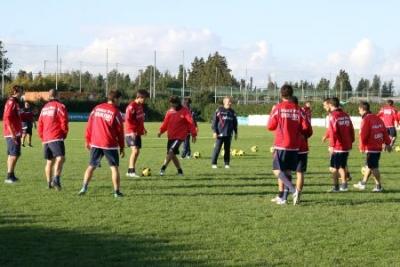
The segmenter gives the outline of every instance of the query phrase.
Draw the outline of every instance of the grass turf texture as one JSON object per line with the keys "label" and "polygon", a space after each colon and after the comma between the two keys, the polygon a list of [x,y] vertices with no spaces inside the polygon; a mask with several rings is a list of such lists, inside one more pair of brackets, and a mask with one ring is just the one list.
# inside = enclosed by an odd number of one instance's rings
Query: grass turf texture
{"label": "grass turf texture", "polygon": [[[66,142],[67,156],[63,177],[63,192],[48,191],[44,178],[42,148],[35,133],[34,148],[24,148],[16,173],[21,180],[17,185],[0,184],[0,266],[52,266],[57,265],[80,266],[187,266],[281,266],[285,265],[330,266],[396,265],[400,262],[399,231],[400,207],[398,154],[382,154],[381,165],[385,192],[380,194],[371,193],[372,181],[365,192],[353,190],[352,183],[356,183],[361,176],[360,169],[364,161],[362,156],[356,149],[352,151],[349,162],[353,177],[349,192],[332,194],[325,193],[331,186],[326,145],[321,144],[322,129],[316,129],[311,141],[311,150],[309,164],[301,206],[278,206],[269,200],[276,195],[276,180],[271,173],[271,155],[269,151],[273,136],[261,127],[239,127],[239,141],[233,141],[232,147],[244,149],[246,156],[232,158],[231,169],[211,169],[210,156],[213,145],[208,124],[201,124],[199,142],[192,146],[192,151],[200,151],[201,159],[181,160],[185,176],[177,177],[175,168],[170,165],[164,178],[157,175],[165,154],[166,139],[155,139],[158,123],[148,123],[149,136],[143,138],[143,148],[137,168],[150,167],[154,176],[139,178],[126,178],[127,158],[121,160],[122,191],[126,196],[122,199],[113,199],[109,167],[104,159],[102,167],[96,171],[87,196],[81,197],[77,196],[88,160],[83,141],[84,123],[72,123],[70,134]],[[0,169],[5,176],[5,152],[1,152]],[[256,154],[250,150],[255,144],[260,148]],[[0,143],[0,151],[5,151],[5,141]],[[220,158],[219,163],[221,167],[224,161]]]}

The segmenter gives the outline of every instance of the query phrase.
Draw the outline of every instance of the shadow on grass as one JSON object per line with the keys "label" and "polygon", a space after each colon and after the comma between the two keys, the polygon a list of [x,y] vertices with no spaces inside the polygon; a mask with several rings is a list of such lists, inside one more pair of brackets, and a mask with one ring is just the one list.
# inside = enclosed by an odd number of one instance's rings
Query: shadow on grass
{"label": "shadow on grass", "polygon": [[[154,236],[128,235],[118,235],[91,233],[58,229],[51,229],[35,226],[33,220],[20,216],[0,217],[0,266],[189,266],[203,266],[214,265],[219,263],[210,261],[206,263],[196,258],[197,249],[188,244],[171,244],[169,240]],[[193,252],[193,259],[187,254]],[[96,229],[88,229],[92,232]]]}
{"label": "shadow on grass", "polygon": [[156,186],[151,186],[152,189],[181,189],[200,188],[222,188],[239,187],[243,188],[248,187],[259,187],[276,186],[276,183],[262,183],[258,184],[201,184],[181,185],[176,185]]}
{"label": "shadow on grass", "polygon": [[341,206],[354,206],[372,204],[379,204],[396,203],[400,203],[400,198],[390,198],[380,199],[372,198],[373,197],[366,199],[347,199],[340,198],[330,199],[326,199],[310,200],[302,199],[301,203],[308,206],[317,205]]}
{"label": "shadow on grass", "polygon": [[256,192],[251,191],[247,192],[171,192],[159,193],[155,192],[151,193],[138,193],[134,195],[141,196],[164,196],[183,197],[188,197],[209,196],[264,196],[274,194],[276,194],[276,191],[258,191]]}

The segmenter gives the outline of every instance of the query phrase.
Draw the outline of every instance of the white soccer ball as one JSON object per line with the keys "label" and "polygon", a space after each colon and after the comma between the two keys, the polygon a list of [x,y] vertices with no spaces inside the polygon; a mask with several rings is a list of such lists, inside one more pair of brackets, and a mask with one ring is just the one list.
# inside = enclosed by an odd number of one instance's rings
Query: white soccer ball
{"label": "white soccer ball", "polygon": [[193,158],[197,159],[201,158],[201,153],[197,151],[193,153]]}
{"label": "white soccer ball", "polygon": [[395,149],[396,152],[400,152],[400,146],[396,146]]}
{"label": "white soccer ball", "polygon": [[273,153],[274,153],[275,149],[274,147],[270,147],[270,152]]}
{"label": "white soccer ball", "polygon": [[251,148],[251,152],[258,152],[258,146],[254,145],[256,146],[252,146]]}

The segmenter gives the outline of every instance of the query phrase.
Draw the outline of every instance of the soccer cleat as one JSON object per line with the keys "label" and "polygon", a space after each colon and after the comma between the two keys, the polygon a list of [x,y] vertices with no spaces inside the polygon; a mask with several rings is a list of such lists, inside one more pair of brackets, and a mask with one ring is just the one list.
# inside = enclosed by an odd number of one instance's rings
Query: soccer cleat
{"label": "soccer cleat", "polygon": [[136,178],[141,176],[137,175],[134,171],[133,173],[129,172],[127,173],[126,174],[127,177]]}
{"label": "soccer cleat", "polygon": [[230,169],[230,165],[225,165],[225,169]]}
{"label": "soccer cleat", "polygon": [[357,184],[353,184],[353,187],[358,189],[361,190],[365,190],[366,188],[366,184],[361,183],[363,182],[358,182]]}
{"label": "soccer cleat", "polygon": [[338,188],[334,186],[335,187],[333,187],[329,190],[326,192],[331,193],[336,193],[340,192],[339,188]]}
{"label": "soccer cleat", "polygon": [[16,183],[16,180],[11,177],[10,178],[6,178],[4,182],[7,184],[12,184]]}
{"label": "soccer cleat", "polygon": [[83,188],[79,191],[78,195],[81,196],[85,195],[87,193],[87,189]]}
{"label": "soccer cleat", "polygon": [[185,159],[191,159],[191,156],[189,155],[185,157],[187,158]]}
{"label": "soccer cleat", "polygon": [[213,164],[212,167],[212,169],[217,169],[219,167],[215,164]]}
{"label": "soccer cleat", "polygon": [[372,191],[372,192],[377,193],[381,192],[384,190],[382,189],[384,188],[380,187],[375,186]]}
{"label": "soccer cleat", "polygon": [[278,205],[286,205],[286,202],[288,202],[284,199],[279,198],[275,203]]}
{"label": "soccer cleat", "polygon": [[278,196],[277,196],[273,198],[272,197],[271,202],[275,202],[275,203],[280,200],[282,199]]}
{"label": "soccer cleat", "polygon": [[342,184],[339,189],[340,192],[347,192],[348,191],[348,187],[346,183],[346,185]]}
{"label": "soccer cleat", "polygon": [[296,188],[296,190],[293,194],[293,205],[298,205],[300,202],[300,194],[301,194]]}
{"label": "soccer cleat", "polygon": [[178,176],[183,176],[183,171],[182,170],[178,170],[177,173]]}
{"label": "soccer cleat", "polygon": [[116,198],[120,198],[124,196],[121,192],[117,191],[119,192],[114,192],[114,197]]}
{"label": "soccer cleat", "polygon": [[51,186],[58,191],[61,191],[62,187],[60,181],[52,181]]}
{"label": "soccer cleat", "polygon": [[165,170],[161,169],[160,172],[160,176],[164,176],[165,174]]}

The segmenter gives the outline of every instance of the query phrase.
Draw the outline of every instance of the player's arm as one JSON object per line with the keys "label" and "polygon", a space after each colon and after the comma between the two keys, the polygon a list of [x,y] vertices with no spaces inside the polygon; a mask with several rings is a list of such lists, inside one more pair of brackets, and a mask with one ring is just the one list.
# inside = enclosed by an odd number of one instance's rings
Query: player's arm
{"label": "player's arm", "polygon": [[219,115],[219,109],[217,109],[215,113],[213,115],[211,126],[211,128],[213,132],[213,137],[216,138],[217,138],[217,137],[219,133],[218,126],[219,122],[219,118],[218,113]]}
{"label": "player's arm", "polygon": [[120,154],[122,158],[125,156],[124,148],[125,146],[124,137],[124,133],[123,120],[122,116],[120,112],[117,112],[116,116],[114,118],[114,124],[117,131],[117,134],[118,142],[120,149]]}
{"label": "player's arm", "polygon": [[170,118],[170,114],[167,110],[167,112],[163,121],[161,125],[159,130],[158,137],[162,136],[161,135],[167,131]]}
{"label": "player's arm", "polygon": [[59,108],[59,112],[58,113],[60,117],[61,126],[61,130],[62,130],[64,135],[64,139],[66,139],[68,134],[69,129],[68,125],[69,121],[68,117],[68,113],[65,106],[63,105]]}
{"label": "player's arm", "polygon": [[12,101],[10,100],[6,102],[3,118],[3,119],[9,130],[13,138],[15,138],[15,130],[12,123],[12,112],[15,107],[15,103]]}
{"label": "player's arm", "polygon": [[235,112],[233,112],[234,119],[233,120],[233,130],[235,135],[235,139],[237,139],[238,135],[238,123],[237,116]]}
{"label": "player's arm", "polygon": [[93,110],[89,116],[88,122],[86,127],[85,136],[85,145],[88,150],[90,149],[91,138],[92,132],[93,116]]}
{"label": "player's arm", "polygon": [[278,109],[277,111],[274,107],[269,117],[267,124],[267,130],[272,131],[276,130],[276,129],[278,125]]}
{"label": "player's arm", "polygon": [[365,148],[368,142],[370,135],[370,127],[369,123],[365,120],[363,120],[360,127],[360,142],[359,147],[360,145],[360,151],[363,152],[365,151]]}
{"label": "player's arm", "polygon": [[43,141],[43,118],[41,114],[39,116],[37,128],[38,134],[41,140]]}
{"label": "player's arm", "polygon": [[190,132],[192,137],[192,140],[195,142],[197,134],[196,126],[194,122],[194,120],[192,115],[189,110],[185,115],[185,118],[189,125]]}

